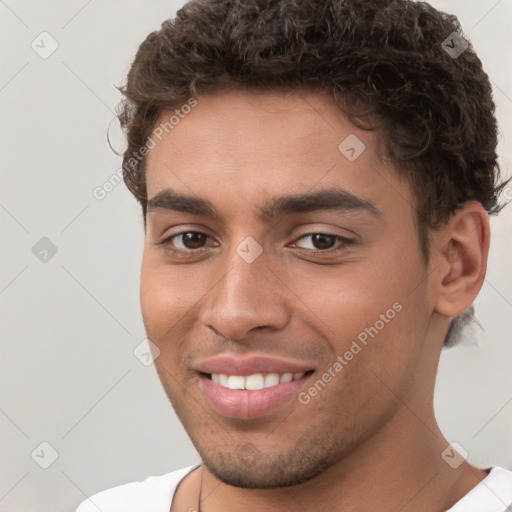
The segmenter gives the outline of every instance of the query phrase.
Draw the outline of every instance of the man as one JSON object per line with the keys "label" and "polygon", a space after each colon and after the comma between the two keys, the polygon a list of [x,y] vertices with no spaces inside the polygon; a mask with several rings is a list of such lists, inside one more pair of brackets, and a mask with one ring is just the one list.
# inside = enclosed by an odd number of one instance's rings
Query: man
{"label": "man", "polygon": [[500,210],[494,110],[489,81],[476,54],[462,36],[456,19],[422,3],[399,0],[262,1],[193,0],[143,42],[129,72],[120,120],[127,132],[128,148],[124,156],[125,182],[142,205],[146,235],[141,277],[141,310],[162,385],[202,460],[200,465],[101,492],[80,505],[78,510],[170,512],[187,511],[404,511],[498,512],[512,503],[512,473],[502,468],[476,468],[443,437],[432,410],[435,379],[442,343],[452,344],[457,324],[467,317],[484,280],[490,236],[488,216]]}

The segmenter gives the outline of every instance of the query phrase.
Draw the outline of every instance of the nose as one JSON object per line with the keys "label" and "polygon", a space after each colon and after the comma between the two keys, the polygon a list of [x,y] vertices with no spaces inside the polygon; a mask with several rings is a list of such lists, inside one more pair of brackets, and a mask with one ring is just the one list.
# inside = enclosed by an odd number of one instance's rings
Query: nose
{"label": "nose", "polygon": [[236,252],[223,263],[222,273],[223,277],[211,291],[203,309],[202,320],[204,324],[225,338],[233,341],[244,340],[253,330],[267,328],[271,330],[278,330],[284,328],[289,320],[289,312],[282,283],[276,275],[277,271],[272,271],[263,253],[253,263],[247,263]]}

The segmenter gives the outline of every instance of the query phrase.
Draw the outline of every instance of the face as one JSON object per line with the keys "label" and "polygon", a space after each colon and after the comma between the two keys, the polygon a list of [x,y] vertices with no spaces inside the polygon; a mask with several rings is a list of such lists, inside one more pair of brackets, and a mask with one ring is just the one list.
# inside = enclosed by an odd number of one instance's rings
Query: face
{"label": "face", "polygon": [[197,105],[152,148],[147,159],[148,214],[141,278],[141,305],[147,336],[161,352],[154,362],[168,396],[208,470],[228,484],[250,488],[272,488],[304,482],[344,459],[397,418],[399,401],[420,401],[431,392],[419,381],[433,308],[427,269],[421,255],[414,219],[414,203],[409,187],[378,156],[378,143],[375,134],[358,130],[346,120],[328,96],[317,92],[263,93],[244,91],[224,91],[197,96]]}

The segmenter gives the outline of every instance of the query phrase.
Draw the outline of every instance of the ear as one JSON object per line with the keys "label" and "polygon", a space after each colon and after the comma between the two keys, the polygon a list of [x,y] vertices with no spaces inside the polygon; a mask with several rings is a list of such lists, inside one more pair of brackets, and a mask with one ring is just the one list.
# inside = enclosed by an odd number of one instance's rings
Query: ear
{"label": "ear", "polygon": [[473,302],[481,288],[485,277],[490,240],[490,227],[487,213],[481,204],[476,201],[467,201],[460,209],[455,212],[447,223],[435,236],[436,258],[434,265],[438,268],[436,286],[436,292],[435,311],[447,317],[454,317],[468,308]]}

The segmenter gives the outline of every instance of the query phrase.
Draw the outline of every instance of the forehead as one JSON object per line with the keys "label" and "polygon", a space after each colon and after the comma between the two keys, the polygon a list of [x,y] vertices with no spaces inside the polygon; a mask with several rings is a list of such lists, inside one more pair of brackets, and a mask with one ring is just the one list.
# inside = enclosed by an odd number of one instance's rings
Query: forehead
{"label": "forehead", "polygon": [[186,114],[182,112],[177,123],[165,125],[174,112],[164,112],[157,126],[167,127],[160,136],[161,140],[153,137],[155,144],[147,156],[146,175],[149,200],[166,187],[218,201],[228,201],[235,197],[243,197],[254,204],[262,202],[265,197],[286,193],[302,193],[313,189],[342,188],[361,197],[389,196],[389,202],[406,201],[404,207],[410,206],[411,201],[409,187],[400,181],[395,171],[381,160],[379,153],[379,142],[375,133],[359,130],[347,120],[329,94],[313,91],[266,92],[245,90],[223,90],[194,97],[198,103]]}

